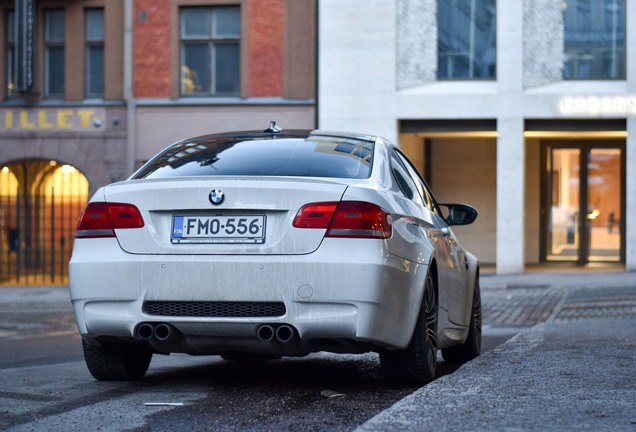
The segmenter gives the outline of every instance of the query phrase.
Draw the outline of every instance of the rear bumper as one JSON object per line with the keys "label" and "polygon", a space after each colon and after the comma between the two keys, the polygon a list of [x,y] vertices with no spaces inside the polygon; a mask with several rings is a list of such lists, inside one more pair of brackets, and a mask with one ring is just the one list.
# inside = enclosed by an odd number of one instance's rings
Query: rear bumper
{"label": "rear bumper", "polygon": [[[261,344],[256,335],[257,328],[264,324],[290,324],[297,330],[300,343],[320,338],[345,339],[395,348],[405,348],[410,340],[420,303],[427,267],[388,254],[384,242],[371,239],[325,239],[319,249],[307,255],[134,255],[123,252],[116,239],[76,239],[72,260],[69,265],[70,293],[80,333],[88,340],[106,336],[134,339],[136,327],[142,322],[169,323],[186,337],[217,338],[230,350],[241,350],[242,344],[232,345],[232,340]],[[143,307],[145,301],[196,301],[283,302],[287,310],[283,316],[262,318],[212,318],[156,316],[145,313]]]}

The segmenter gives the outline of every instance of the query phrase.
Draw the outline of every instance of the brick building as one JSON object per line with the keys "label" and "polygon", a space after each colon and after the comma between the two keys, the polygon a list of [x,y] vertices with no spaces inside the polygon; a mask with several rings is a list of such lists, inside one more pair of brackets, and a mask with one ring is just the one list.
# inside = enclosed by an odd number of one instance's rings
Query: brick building
{"label": "brick building", "polygon": [[[209,0],[164,0],[160,1],[140,0],[134,2],[134,46],[133,65],[137,123],[136,146],[136,164],[144,162],[170,143],[185,137],[230,130],[260,129],[274,119],[286,128],[313,128],[315,120],[314,96],[315,92],[315,18],[313,0],[241,0],[229,5],[227,1]],[[218,29],[221,24],[227,28]]]}
{"label": "brick building", "polygon": [[133,170],[174,141],[203,134],[235,130],[263,129],[273,119],[286,128],[312,128],[315,124],[315,1],[307,0],[0,0],[0,225],[0,283],[65,283],[76,219],[91,193],[106,184],[125,179]]}

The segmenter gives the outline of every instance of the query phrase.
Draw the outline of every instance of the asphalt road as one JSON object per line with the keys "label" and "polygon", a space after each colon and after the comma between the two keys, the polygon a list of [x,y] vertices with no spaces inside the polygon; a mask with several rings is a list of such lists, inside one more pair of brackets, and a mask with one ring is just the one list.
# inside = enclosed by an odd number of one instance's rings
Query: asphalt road
{"label": "asphalt road", "polygon": [[[73,315],[64,288],[27,288],[23,290],[0,290],[0,430],[66,430],[70,428],[99,430],[191,430],[196,429],[229,430],[271,430],[282,431],[351,430],[414,391],[414,387],[390,388],[383,383],[377,354],[352,355],[315,354],[302,358],[260,361],[225,361],[216,356],[196,357],[183,355],[155,356],[144,380],[132,383],[108,383],[95,381],[86,369]],[[486,329],[482,351],[487,352],[520,331],[523,327]],[[446,364],[440,359],[438,377],[453,373],[459,366]],[[145,407],[146,402],[184,403],[176,407]],[[345,396],[328,398],[321,395],[322,390],[331,390]]]}

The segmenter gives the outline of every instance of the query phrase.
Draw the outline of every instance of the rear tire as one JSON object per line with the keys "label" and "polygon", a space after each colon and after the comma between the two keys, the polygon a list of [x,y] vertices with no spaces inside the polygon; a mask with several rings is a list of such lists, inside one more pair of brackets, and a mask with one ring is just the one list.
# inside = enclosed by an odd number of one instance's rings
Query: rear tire
{"label": "rear tire", "polygon": [[86,364],[92,376],[97,379],[103,381],[130,381],[142,379],[149,366],[152,356],[152,352],[145,348],[135,343],[125,343],[103,344],[99,346],[90,345],[83,340],[83,348]]}
{"label": "rear tire", "polygon": [[479,356],[481,348],[481,329],[482,325],[481,304],[479,280],[479,273],[477,273],[474,291],[469,332],[467,339],[463,344],[442,350],[442,354],[445,361],[455,363],[465,363]]}
{"label": "rear tire", "polygon": [[380,353],[380,361],[385,380],[389,385],[423,386],[435,379],[437,359],[437,326],[438,306],[433,277],[429,274],[426,281],[424,295],[418,318],[411,341],[406,349],[393,351],[385,350]]}

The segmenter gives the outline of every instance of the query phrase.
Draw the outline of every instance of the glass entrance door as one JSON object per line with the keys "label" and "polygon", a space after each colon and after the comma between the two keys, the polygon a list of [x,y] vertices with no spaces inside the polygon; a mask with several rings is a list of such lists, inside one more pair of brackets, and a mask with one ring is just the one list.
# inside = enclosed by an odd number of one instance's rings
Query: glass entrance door
{"label": "glass entrance door", "polygon": [[589,153],[588,159],[587,190],[588,211],[587,215],[588,243],[588,258],[589,262],[616,261],[621,261],[622,213],[621,150],[616,148],[592,148]]}
{"label": "glass entrance door", "polygon": [[580,198],[580,149],[573,149],[553,148],[550,152],[550,201],[548,231],[548,260],[555,261],[579,261],[579,254],[580,236],[577,228],[579,224]]}
{"label": "glass entrance door", "polygon": [[566,141],[556,141],[544,144],[544,153],[547,157],[545,174],[543,180],[544,199],[542,208],[545,244],[543,258],[547,261],[565,261],[576,262],[582,265],[592,262],[623,262],[624,204],[624,144],[590,142],[571,144]]}

